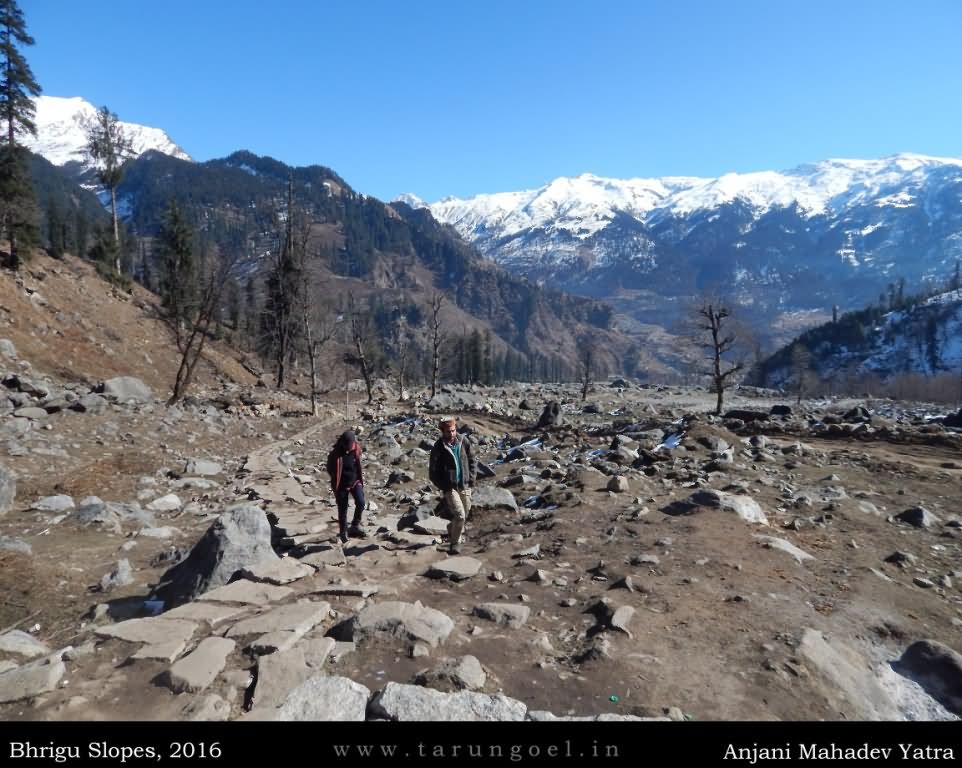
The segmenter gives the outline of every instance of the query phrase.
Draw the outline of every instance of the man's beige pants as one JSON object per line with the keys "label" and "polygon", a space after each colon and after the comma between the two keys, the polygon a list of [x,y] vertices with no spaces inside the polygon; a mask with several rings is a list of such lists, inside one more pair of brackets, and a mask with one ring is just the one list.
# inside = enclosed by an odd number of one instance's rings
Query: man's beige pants
{"label": "man's beige pants", "polygon": [[471,489],[467,488],[459,490],[443,491],[443,497],[451,518],[448,527],[450,545],[460,545],[463,540],[463,532],[471,507]]}

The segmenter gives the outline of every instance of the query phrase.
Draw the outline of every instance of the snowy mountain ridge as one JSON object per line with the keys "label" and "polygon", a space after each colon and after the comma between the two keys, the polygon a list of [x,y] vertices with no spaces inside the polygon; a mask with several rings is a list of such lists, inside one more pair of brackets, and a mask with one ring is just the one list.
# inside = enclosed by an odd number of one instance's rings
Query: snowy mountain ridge
{"label": "snowy mountain ridge", "polygon": [[[25,136],[23,142],[28,149],[42,156],[55,165],[62,166],[72,162],[78,163],[85,168],[88,164],[85,149],[87,142],[87,129],[96,116],[98,109],[81,97],[67,98],[43,95],[35,98],[37,137]],[[122,121],[120,125],[130,139],[135,155],[139,156],[149,150],[155,150],[188,161],[192,158],[161,129]]]}
{"label": "snowy mountain ridge", "polygon": [[932,171],[953,168],[962,176],[962,159],[931,157],[908,152],[874,160],[832,159],[779,172],[728,173],[717,178],[681,177],[614,179],[586,173],[576,177],[560,177],[537,189],[476,195],[470,198],[447,197],[427,205],[437,220],[454,225],[465,237],[475,241],[480,236],[511,237],[529,229],[565,230],[582,241],[601,229],[621,211],[649,225],[670,216],[681,217],[741,200],[759,216],[774,208],[797,205],[804,217],[840,212],[870,202],[878,206],[905,207],[924,184]]}

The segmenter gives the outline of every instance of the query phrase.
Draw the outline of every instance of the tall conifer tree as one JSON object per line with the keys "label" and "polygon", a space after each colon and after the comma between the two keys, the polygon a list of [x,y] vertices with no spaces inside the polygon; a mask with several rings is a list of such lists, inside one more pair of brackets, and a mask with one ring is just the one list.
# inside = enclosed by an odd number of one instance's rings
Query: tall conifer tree
{"label": "tall conifer tree", "polygon": [[162,305],[179,341],[194,310],[197,290],[197,263],[193,232],[180,209],[175,198],[170,198],[159,239],[159,273]]}
{"label": "tall conifer tree", "polygon": [[120,258],[120,236],[116,197],[116,191],[123,178],[123,165],[133,154],[131,141],[124,131],[116,114],[110,111],[106,106],[102,106],[93,122],[87,129],[87,154],[97,167],[97,175],[100,182],[110,190],[114,242],[116,249],[114,264],[115,275],[119,276],[121,271]]}
{"label": "tall conifer tree", "polygon": [[28,161],[28,152],[17,144],[17,136],[25,133],[36,136],[34,97],[41,91],[27,62],[19,48],[34,45],[34,39],[27,33],[23,14],[15,0],[0,0],[0,119],[5,120],[4,131],[5,140],[0,148],[0,229],[10,243],[10,268],[17,269],[20,263],[19,246],[36,241],[38,233],[36,195],[31,182]]}

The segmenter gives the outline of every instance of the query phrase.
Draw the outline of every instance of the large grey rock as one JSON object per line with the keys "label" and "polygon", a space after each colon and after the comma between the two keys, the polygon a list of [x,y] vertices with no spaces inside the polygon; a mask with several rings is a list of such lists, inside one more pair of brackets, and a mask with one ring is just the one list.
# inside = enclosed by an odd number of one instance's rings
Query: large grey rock
{"label": "large grey rock", "polygon": [[475,616],[514,628],[519,628],[525,624],[530,614],[529,606],[494,602],[479,604],[472,610]]}
{"label": "large grey rock", "polygon": [[212,629],[232,619],[247,613],[250,609],[245,606],[223,605],[202,601],[198,601],[184,604],[162,615],[164,618],[177,619],[205,623]]}
{"label": "large grey rock", "polygon": [[363,608],[353,619],[349,627],[351,637],[355,642],[380,636],[394,637],[411,643],[422,642],[434,647],[446,640],[454,626],[454,622],[447,616],[439,611],[422,605],[419,601],[412,604],[398,601],[386,601]]}
{"label": "large grey rock", "polygon": [[443,535],[447,533],[449,522],[443,518],[432,514],[427,517],[415,521],[412,526],[414,531],[427,535]]}
{"label": "large grey rock", "polygon": [[371,692],[368,688],[345,677],[317,675],[310,678],[293,690],[275,713],[274,719],[282,721],[364,721]]}
{"label": "large grey rock", "polygon": [[260,581],[277,585],[287,584],[301,579],[314,573],[314,568],[299,562],[294,558],[285,557],[274,560],[265,560],[253,566],[242,568],[240,572],[244,578],[254,581]]}
{"label": "large grey rock", "polygon": [[502,509],[518,513],[518,506],[514,496],[511,492],[503,488],[491,487],[492,486],[477,486],[472,493],[472,510],[477,509]]}
{"label": "large grey rock", "polygon": [[800,564],[807,560],[815,560],[813,556],[785,540],[770,536],[760,535],[753,535],[755,539],[761,541],[766,548],[775,549],[785,552],[791,556]]}
{"label": "large grey rock", "polygon": [[29,658],[33,658],[50,653],[50,649],[43,643],[28,633],[18,629],[14,629],[0,635],[0,652],[15,654]]}
{"label": "large grey rock", "polygon": [[451,692],[459,690],[474,690],[482,688],[486,681],[486,674],[480,662],[475,656],[467,655],[462,657],[445,659],[432,669],[420,672],[415,678],[415,684],[441,691]]}
{"label": "large grey rock", "polygon": [[717,508],[726,511],[734,512],[743,520],[750,523],[767,523],[767,517],[757,502],[749,496],[740,495],[709,489],[703,489],[692,493],[687,502],[696,506]]}
{"label": "large grey rock", "polygon": [[562,413],[560,404],[556,401],[549,401],[545,406],[538,420],[537,425],[540,428],[550,428],[560,426],[564,424],[564,417]]}
{"label": "large grey rock", "polygon": [[40,420],[44,419],[48,416],[48,412],[43,408],[31,406],[17,408],[14,412],[15,417],[25,418],[33,420]]}
{"label": "large grey rock", "polygon": [[253,606],[261,606],[280,601],[291,595],[293,591],[290,587],[273,585],[245,580],[242,579],[221,587],[210,590],[200,595],[196,600],[203,602],[240,603]]}
{"label": "large grey rock", "polygon": [[402,453],[401,447],[392,435],[380,435],[374,443],[374,447],[382,453],[386,461],[390,462],[401,457]]}
{"label": "large grey rock", "polygon": [[190,459],[186,461],[184,473],[188,475],[210,476],[222,474],[223,470],[223,466],[217,462],[201,459]]}
{"label": "large grey rock", "polygon": [[293,690],[312,675],[306,661],[303,649],[298,646],[286,651],[260,656],[257,662],[257,679],[252,698],[253,706],[259,708],[275,708],[283,704]]}
{"label": "large grey rock", "polygon": [[0,355],[11,361],[16,361],[18,356],[15,345],[10,339],[2,338],[0,341]]}
{"label": "large grey rock", "polygon": [[629,491],[630,487],[627,478],[619,475],[611,478],[608,482],[606,488],[610,491],[617,493],[625,493]]}
{"label": "large grey rock", "polygon": [[934,515],[927,509],[921,506],[917,506],[905,510],[899,514],[895,515],[895,519],[909,524],[915,527],[924,528],[930,528],[939,523],[939,518]]}
{"label": "large grey rock", "polygon": [[101,394],[108,399],[121,403],[132,402],[151,402],[155,398],[152,390],[141,380],[135,377],[121,376],[103,381],[97,388],[97,392]]}
{"label": "large grey rock", "polygon": [[120,516],[102,500],[95,496],[89,496],[81,500],[77,508],[68,514],[66,520],[88,527],[93,526],[118,534],[122,533],[121,520]]}
{"label": "large grey rock", "polygon": [[141,642],[150,645],[156,645],[169,640],[177,639],[186,642],[192,637],[197,628],[197,623],[188,620],[162,617],[132,619],[115,624],[98,627],[94,630],[96,636],[115,638],[129,642]]}
{"label": "large grey rock", "polygon": [[207,591],[227,584],[236,571],[278,558],[271,545],[271,528],[264,511],[257,506],[244,506],[224,513],[213,523],[186,559],[169,569],[161,578],[153,593],[153,598],[164,600],[167,605],[176,605],[193,599]]}
{"label": "large grey rock", "polygon": [[40,498],[30,506],[30,510],[59,513],[74,509],[75,505],[73,498],[67,495],[57,495]]}
{"label": "large grey rock", "polygon": [[465,556],[451,557],[431,564],[426,575],[432,578],[446,578],[456,581],[464,581],[476,575],[480,570],[482,563],[477,559]]}
{"label": "large grey rock", "polygon": [[328,617],[330,606],[329,602],[302,602],[278,607],[259,615],[238,622],[231,627],[226,634],[229,638],[255,634],[264,634],[275,631],[292,631],[303,635]]}
{"label": "large grey rock", "polygon": [[0,463],[0,515],[6,514],[12,508],[16,493],[16,479],[12,472]]}
{"label": "large grey rock", "polygon": [[849,719],[882,720],[902,720],[898,709],[886,692],[865,657],[835,637],[830,643],[818,630],[805,628],[796,654],[813,670],[821,693],[832,705],[835,710]]}
{"label": "large grey rock", "polygon": [[955,715],[962,716],[962,655],[947,646],[933,640],[920,640],[909,646],[898,661],[892,666],[896,671],[920,684],[929,694]]}
{"label": "large grey rock", "polygon": [[172,666],[164,677],[165,682],[174,693],[202,691],[209,686],[225,667],[227,657],[237,647],[233,640],[220,637],[208,637],[201,641],[195,650]]}
{"label": "large grey rock", "polygon": [[159,512],[170,511],[180,509],[182,505],[180,498],[175,494],[168,494],[151,501],[146,507],[147,510]]}
{"label": "large grey rock", "polygon": [[413,685],[407,685],[390,682],[380,691],[375,694],[370,703],[372,715],[395,721],[523,721],[528,707],[522,702],[502,695],[494,695],[465,691],[449,694]]}
{"label": "large grey rock", "polygon": [[48,657],[5,672],[0,675],[0,703],[10,702],[33,697],[54,690],[66,672],[66,667],[61,659]]}

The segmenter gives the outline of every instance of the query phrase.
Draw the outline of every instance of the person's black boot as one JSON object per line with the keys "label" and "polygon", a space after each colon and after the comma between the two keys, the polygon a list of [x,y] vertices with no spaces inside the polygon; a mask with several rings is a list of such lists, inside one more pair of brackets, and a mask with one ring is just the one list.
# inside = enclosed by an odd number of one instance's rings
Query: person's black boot
{"label": "person's black boot", "polygon": [[367,538],[368,534],[366,530],[358,523],[352,523],[348,533],[351,537],[358,538]]}

